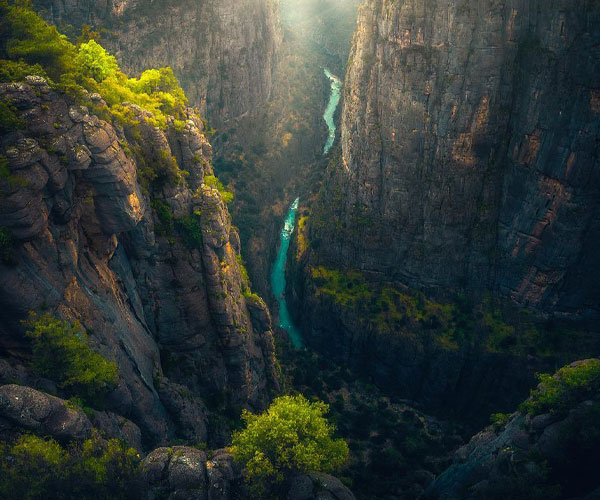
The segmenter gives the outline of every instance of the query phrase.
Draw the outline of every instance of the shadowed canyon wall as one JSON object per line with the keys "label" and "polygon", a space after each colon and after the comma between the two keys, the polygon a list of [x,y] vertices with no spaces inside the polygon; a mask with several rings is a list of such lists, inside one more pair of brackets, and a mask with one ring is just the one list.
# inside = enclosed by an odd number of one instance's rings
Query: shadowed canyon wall
{"label": "shadowed canyon wall", "polygon": [[521,0],[491,1],[369,0],[361,7],[345,82],[341,157],[321,197],[326,210],[339,215],[339,225],[327,224],[317,233],[323,243],[316,253],[327,263],[337,265],[352,262],[354,267],[419,288],[498,292],[521,305],[549,313],[587,318],[598,317],[600,298],[598,275],[600,268],[600,178],[599,157],[600,117],[600,4],[592,1],[573,2]]}

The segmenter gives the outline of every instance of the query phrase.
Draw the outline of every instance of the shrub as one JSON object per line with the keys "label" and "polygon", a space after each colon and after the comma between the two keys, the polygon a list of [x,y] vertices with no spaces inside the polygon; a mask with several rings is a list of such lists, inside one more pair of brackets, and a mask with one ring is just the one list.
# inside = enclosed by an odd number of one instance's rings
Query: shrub
{"label": "shrub", "polygon": [[0,62],[0,82],[12,82],[24,80],[26,76],[31,75],[41,76],[48,79],[48,76],[40,64],[28,64],[21,60],[17,61],[2,59]]}
{"label": "shrub", "polygon": [[24,123],[17,115],[14,108],[3,100],[0,100],[0,135],[23,127]]}
{"label": "shrub", "polygon": [[221,195],[222,198],[225,203],[228,204],[232,203],[234,199],[234,194],[226,190],[224,186],[215,175],[208,175],[204,177],[204,183],[214,189],[217,189]]}
{"label": "shrub", "polygon": [[80,500],[95,499],[115,500],[141,498],[142,484],[140,480],[140,457],[136,450],[115,439],[104,442],[96,432],[91,438],[80,444],[72,444],[68,450],[52,439],[46,439],[32,435],[23,435],[12,445],[0,444],[0,498],[17,498],[25,500],[47,500],[76,498]]}
{"label": "shrub", "polygon": [[73,71],[74,66],[75,46],[68,41],[66,37],[58,32],[55,26],[50,26],[39,16],[31,10],[31,3],[27,1],[13,2],[6,0],[0,0],[0,16],[3,20],[0,33],[0,58],[16,61],[22,61],[30,65],[40,65],[50,77],[58,81],[62,75]]}
{"label": "shrub", "polygon": [[75,61],[76,69],[84,76],[92,78],[99,83],[103,81],[107,78],[115,75],[119,68],[115,57],[111,55],[100,45],[93,39],[86,43],[82,43],[78,51]]}
{"label": "shrub", "polygon": [[0,498],[19,498],[24,500],[44,498],[48,493],[59,489],[64,466],[67,459],[67,454],[56,441],[43,439],[32,435],[25,435],[20,437],[12,447],[0,443]]}
{"label": "shrub", "polygon": [[26,335],[33,340],[33,363],[34,369],[39,375],[47,377],[55,381],[70,394],[79,396],[92,406],[101,404],[103,395],[117,386],[118,378],[117,363],[106,361],[100,354],[96,353],[89,347],[86,334],[79,324],[72,325],[67,321],[56,318],[49,314],[39,316],[32,312],[29,319],[26,323],[29,328]]}
{"label": "shrub", "polygon": [[202,228],[198,216],[194,215],[186,216],[177,219],[177,226],[185,244],[188,248],[192,249],[196,248],[197,249],[202,248],[203,241],[202,234]]}
{"label": "shrub", "polygon": [[600,389],[600,359],[589,359],[563,367],[553,376],[546,374],[538,375],[540,382],[537,388],[531,391],[530,398],[521,405],[520,410],[533,416],[547,412],[560,414],[566,412],[585,399],[594,396]]}
{"label": "shrub", "polygon": [[299,394],[298,396],[285,396],[275,399],[267,411],[259,416],[244,410],[242,417],[247,427],[241,431],[234,433],[231,451],[236,461],[242,464],[245,476],[252,489],[258,494],[264,494],[269,484],[276,487],[295,473],[328,472],[338,469],[348,458],[349,450],[344,440],[332,438],[336,427],[328,423],[324,415],[328,412],[329,406],[322,402],[311,402]]}

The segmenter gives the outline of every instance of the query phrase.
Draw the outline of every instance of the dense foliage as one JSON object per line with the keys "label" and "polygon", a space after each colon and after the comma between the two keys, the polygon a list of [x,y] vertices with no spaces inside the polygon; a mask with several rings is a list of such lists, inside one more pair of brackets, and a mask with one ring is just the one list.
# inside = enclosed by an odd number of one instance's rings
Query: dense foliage
{"label": "dense foliage", "polygon": [[38,374],[56,381],[68,394],[80,397],[87,403],[93,406],[101,403],[102,396],[116,387],[118,379],[117,363],[106,361],[102,356],[91,349],[88,343],[87,336],[79,324],[72,324],[67,321],[56,318],[49,314],[39,316],[34,313],[30,313],[27,335],[33,342],[33,367]]}
{"label": "dense foliage", "polygon": [[592,397],[600,391],[600,359],[589,359],[561,368],[555,375],[543,374],[539,375],[540,385],[531,392],[530,398],[521,406],[521,410],[533,415],[549,412],[558,414],[567,412],[579,402]]}
{"label": "dense foliage", "polygon": [[136,450],[115,439],[105,441],[97,434],[80,444],[75,442],[67,449],[54,440],[31,435],[24,435],[12,444],[0,443],[0,498],[18,498],[22,500],[64,500],[76,498],[82,500],[122,500],[142,497],[141,492],[143,484],[140,480],[140,456]]}
{"label": "dense foliage", "polygon": [[264,414],[256,415],[244,410],[242,417],[246,425],[245,429],[234,434],[231,451],[235,459],[243,465],[245,476],[252,487],[263,494],[269,485],[278,485],[295,473],[300,472],[328,472],[336,470],[346,461],[349,452],[347,444],[341,439],[333,439],[335,427],[326,420],[325,415],[328,411],[328,406],[321,402],[309,402],[303,395],[278,397]]}
{"label": "dense foliage", "polygon": [[121,72],[115,58],[111,55],[94,39],[87,41],[80,40],[78,45],[73,44],[53,26],[49,25],[31,9],[31,2],[24,0],[0,0],[0,74],[0,81],[20,81],[30,74],[48,77],[52,84],[68,92],[79,100],[86,101],[86,91],[99,93],[108,105],[107,111],[116,119],[129,125],[136,121],[133,116],[122,104],[126,102],[137,105],[154,115],[148,119],[152,124],[165,128],[171,116],[176,126],[183,127],[183,115],[187,102],[185,95],[170,68],[151,69],[144,72],[139,79],[129,78]]}

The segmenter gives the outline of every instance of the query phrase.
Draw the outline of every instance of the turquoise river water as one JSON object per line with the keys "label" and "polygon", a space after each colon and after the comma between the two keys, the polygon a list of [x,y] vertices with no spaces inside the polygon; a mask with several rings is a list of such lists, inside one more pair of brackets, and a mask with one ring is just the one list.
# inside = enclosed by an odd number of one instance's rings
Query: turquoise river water
{"label": "turquoise river water", "polygon": [[303,347],[302,338],[300,332],[294,324],[290,316],[285,297],[286,280],[285,275],[285,268],[290,241],[295,227],[295,220],[299,202],[298,197],[292,204],[286,216],[284,226],[280,235],[280,246],[271,274],[271,287],[274,294],[279,305],[279,326],[286,330],[294,347],[299,348]]}
{"label": "turquoise river water", "polygon": [[[286,330],[294,347],[303,348],[303,341],[299,329],[294,325],[290,315],[285,296],[286,283],[285,272],[288,251],[292,234],[295,228],[297,210],[299,203],[299,197],[289,207],[280,236],[280,247],[271,272],[271,287],[279,306],[279,327]],[[340,100],[342,84],[341,80],[334,75],[326,68],[323,72],[331,82],[331,92],[329,101],[323,117],[330,131],[322,154],[327,155],[335,140],[336,130],[334,118],[336,110]]]}
{"label": "turquoise river water", "polygon": [[329,101],[323,117],[329,129],[329,134],[324,149],[324,154],[327,154],[335,141],[336,131],[336,127],[334,119],[335,113],[341,97],[342,83],[340,79],[331,73],[328,69],[324,69],[324,73],[331,82],[331,92]]}

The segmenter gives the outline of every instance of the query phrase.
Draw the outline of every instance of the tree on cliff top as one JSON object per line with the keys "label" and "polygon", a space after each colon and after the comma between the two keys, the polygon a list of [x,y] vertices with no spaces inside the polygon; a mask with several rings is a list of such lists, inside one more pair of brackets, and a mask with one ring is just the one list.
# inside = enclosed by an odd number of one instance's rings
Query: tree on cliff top
{"label": "tree on cliff top", "polygon": [[277,487],[296,473],[331,472],[339,468],[348,458],[349,450],[345,440],[333,438],[335,427],[324,418],[329,408],[324,402],[311,402],[301,395],[296,396],[285,396],[275,399],[267,411],[260,415],[256,415],[244,410],[242,417],[246,425],[245,429],[234,434],[231,450],[234,457],[244,468],[244,474],[250,486],[256,493],[266,494],[268,484]]}

